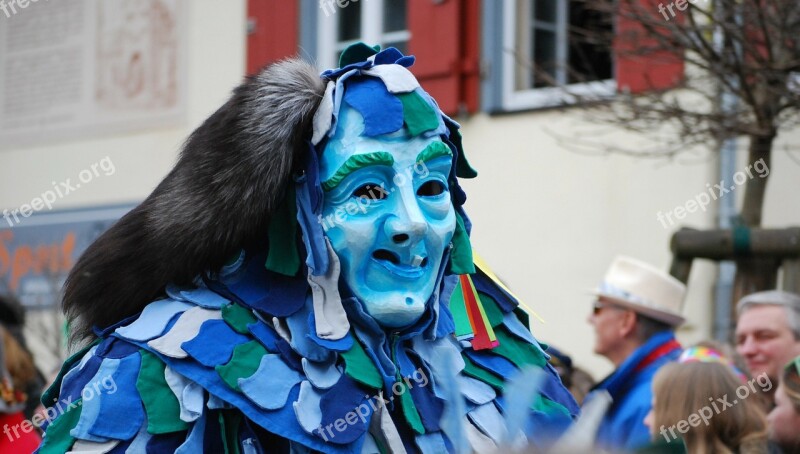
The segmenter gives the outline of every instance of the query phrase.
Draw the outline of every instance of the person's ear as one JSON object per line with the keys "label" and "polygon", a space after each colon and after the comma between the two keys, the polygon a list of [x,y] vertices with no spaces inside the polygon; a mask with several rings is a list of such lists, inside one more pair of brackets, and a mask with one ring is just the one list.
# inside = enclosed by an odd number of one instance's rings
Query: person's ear
{"label": "person's ear", "polygon": [[630,310],[626,310],[623,314],[620,325],[619,330],[621,337],[627,337],[635,331],[637,319],[637,315],[634,311]]}

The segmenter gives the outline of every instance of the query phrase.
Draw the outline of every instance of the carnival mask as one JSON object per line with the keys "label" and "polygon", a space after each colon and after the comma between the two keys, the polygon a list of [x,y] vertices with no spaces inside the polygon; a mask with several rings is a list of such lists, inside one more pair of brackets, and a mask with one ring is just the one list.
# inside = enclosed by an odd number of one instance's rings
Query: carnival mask
{"label": "carnival mask", "polygon": [[344,104],[340,109],[335,132],[326,144],[320,160],[320,179],[325,192],[322,219],[324,229],[341,263],[342,275],[351,290],[363,303],[367,312],[382,326],[392,328],[407,326],[420,318],[434,290],[445,250],[449,245],[456,227],[456,218],[448,187],[452,161],[451,149],[437,136],[411,135],[406,127],[391,133],[374,136],[365,135],[365,120],[358,111]]}

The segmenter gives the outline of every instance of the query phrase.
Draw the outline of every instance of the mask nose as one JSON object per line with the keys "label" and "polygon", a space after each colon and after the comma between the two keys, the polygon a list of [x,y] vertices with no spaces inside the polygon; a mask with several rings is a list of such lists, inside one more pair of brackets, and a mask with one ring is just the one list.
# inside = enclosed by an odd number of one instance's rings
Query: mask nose
{"label": "mask nose", "polygon": [[386,222],[384,228],[386,236],[396,245],[401,246],[407,246],[415,244],[423,238],[428,228],[428,224],[419,206],[412,188],[406,187],[404,188],[398,188],[399,196],[399,200],[394,213]]}

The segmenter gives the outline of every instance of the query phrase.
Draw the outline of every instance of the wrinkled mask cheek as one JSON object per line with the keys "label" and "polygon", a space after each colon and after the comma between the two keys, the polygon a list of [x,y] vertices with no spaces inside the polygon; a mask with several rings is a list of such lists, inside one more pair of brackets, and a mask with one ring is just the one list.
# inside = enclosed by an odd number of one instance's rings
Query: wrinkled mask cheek
{"label": "wrinkled mask cheek", "polygon": [[[354,290],[365,285],[363,269],[371,247],[375,242],[376,231],[371,221],[358,221],[346,218],[342,219],[340,214],[340,221],[327,229],[325,234],[329,241],[340,262],[342,277],[351,289]],[[335,205],[330,206],[326,203],[323,209],[323,218],[336,220],[334,214],[339,206]]]}
{"label": "wrinkled mask cheek", "polygon": [[[429,244],[428,248],[437,259],[439,267],[444,266],[443,260],[444,254],[449,248],[455,231],[456,225],[455,211],[451,203],[447,216],[443,219],[429,223]],[[438,266],[436,270],[438,275]]]}

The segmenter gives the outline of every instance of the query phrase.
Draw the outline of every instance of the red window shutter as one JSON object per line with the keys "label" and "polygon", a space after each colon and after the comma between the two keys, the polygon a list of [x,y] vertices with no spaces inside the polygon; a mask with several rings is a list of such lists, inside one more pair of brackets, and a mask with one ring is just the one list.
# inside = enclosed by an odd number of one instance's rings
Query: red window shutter
{"label": "red window shutter", "polygon": [[409,53],[417,57],[417,61],[411,69],[425,90],[435,98],[444,112],[450,115],[454,115],[465,109],[470,113],[478,110],[479,82],[479,0],[417,0],[408,3],[408,25],[411,35],[409,46]]}
{"label": "red window shutter", "polygon": [[247,38],[247,74],[253,74],[264,66],[280,59],[296,54],[298,46],[299,26],[299,0],[248,0],[248,18],[249,30]]}
{"label": "red window shutter", "polygon": [[[680,84],[684,76],[684,63],[681,50],[670,51],[659,49],[658,39],[650,32],[644,29],[643,25],[631,14],[652,14],[652,18],[657,21],[668,22],[659,11],[658,4],[664,4],[664,0],[623,0],[618,3],[620,9],[616,20],[615,41],[613,47],[615,58],[615,67],[617,86],[620,91],[627,91],[634,94],[652,90],[662,90],[672,88]],[[670,21],[683,21],[688,11],[679,11],[675,9],[676,14],[674,18],[667,12]],[[663,33],[669,33],[665,27]]]}

